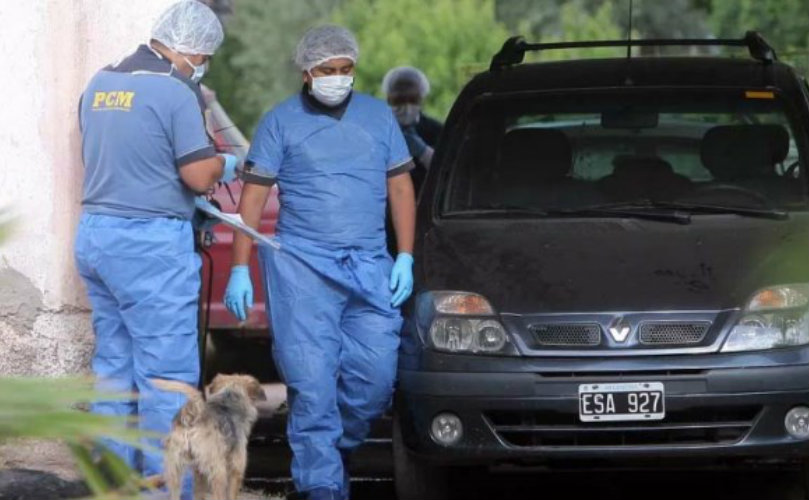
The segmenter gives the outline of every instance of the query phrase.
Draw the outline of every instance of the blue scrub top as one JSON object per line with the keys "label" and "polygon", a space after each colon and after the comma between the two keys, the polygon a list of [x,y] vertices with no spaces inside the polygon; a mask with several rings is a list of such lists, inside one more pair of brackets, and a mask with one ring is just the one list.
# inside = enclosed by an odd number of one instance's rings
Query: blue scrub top
{"label": "blue scrub top", "polygon": [[85,173],[82,204],[86,213],[133,218],[149,218],[162,217],[190,219],[194,212],[194,193],[181,181],[179,169],[192,162],[212,157],[216,152],[206,131],[203,117],[204,103],[199,87],[176,70],[171,63],[146,45],[142,45],[130,56],[99,71],[91,80],[81,98],[79,113]]}
{"label": "blue scrub top", "polygon": [[388,177],[407,173],[412,167],[412,159],[399,126],[390,108],[385,102],[364,94],[353,92],[345,106],[337,112],[329,111],[303,92],[280,103],[263,117],[257,129],[246,159],[256,171],[276,177],[279,189],[280,212],[277,231],[282,243],[285,236],[303,238],[328,248],[353,248],[378,251],[386,248],[385,225]]}

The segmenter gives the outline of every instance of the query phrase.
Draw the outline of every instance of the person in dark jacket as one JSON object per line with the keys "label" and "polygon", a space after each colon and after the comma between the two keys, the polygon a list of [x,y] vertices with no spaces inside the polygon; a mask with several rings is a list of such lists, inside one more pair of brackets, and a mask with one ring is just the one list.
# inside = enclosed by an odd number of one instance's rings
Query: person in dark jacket
{"label": "person in dark jacket", "polygon": [[[415,168],[410,172],[417,197],[432,162],[434,151],[443,129],[443,123],[423,113],[422,105],[430,90],[429,80],[421,70],[408,66],[401,66],[389,70],[383,79],[382,90],[398,121],[410,153],[414,160]],[[389,212],[386,227],[388,235],[388,246],[392,256],[397,251]]]}
{"label": "person in dark jacket", "polygon": [[415,161],[416,167],[411,173],[416,191],[418,193],[432,161],[433,155],[444,125],[437,120],[424,114],[422,108],[423,102],[430,90],[430,84],[424,73],[417,68],[406,66],[401,66],[389,70],[383,79],[382,90],[399,123],[411,154]]}

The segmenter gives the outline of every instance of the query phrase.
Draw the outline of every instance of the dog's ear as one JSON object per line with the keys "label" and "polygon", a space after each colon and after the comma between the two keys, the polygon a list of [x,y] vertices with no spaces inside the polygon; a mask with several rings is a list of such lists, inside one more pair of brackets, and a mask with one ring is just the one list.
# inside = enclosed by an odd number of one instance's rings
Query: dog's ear
{"label": "dog's ear", "polygon": [[266,395],[262,387],[258,381],[250,376],[251,380],[247,386],[248,396],[254,401],[267,401]]}
{"label": "dog's ear", "polygon": [[226,378],[221,374],[217,374],[212,380],[210,384],[206,388],[206,396],[210,396],[222,390],[223,386],[226,382]]}

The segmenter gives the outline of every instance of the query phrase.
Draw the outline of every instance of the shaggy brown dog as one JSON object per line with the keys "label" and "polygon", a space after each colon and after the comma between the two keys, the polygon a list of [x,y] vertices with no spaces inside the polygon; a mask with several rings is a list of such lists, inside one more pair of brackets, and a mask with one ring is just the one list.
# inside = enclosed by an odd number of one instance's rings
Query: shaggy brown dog
{"label": "shaggy brown dog", "polygon": [[207,399],[195,388],[180,382],[156,379],[152,381],[156,387],[164,390],[183,393],[189,400],[174,418],[172,429],[165,439],[164,478],[172,500],[180,500],[182,478],[187,466],[191,466],[194,474],[194,499],[199,500],[205,498],[205,492],[210,493],[213,500],[235,500],[241,487],[247,463],[247,447],[249,434],[258,417],[256,402],[267,399],[257,379],[247,375],[217,375],[206,389]]}

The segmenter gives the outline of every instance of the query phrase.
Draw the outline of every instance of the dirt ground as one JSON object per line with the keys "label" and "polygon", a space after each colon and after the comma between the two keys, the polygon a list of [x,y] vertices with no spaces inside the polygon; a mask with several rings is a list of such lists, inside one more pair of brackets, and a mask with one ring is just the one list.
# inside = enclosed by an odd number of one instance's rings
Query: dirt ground
{"label": "dirt ground", "polygon": [[70,452],[64,444],[53,441],[31,440],[13,440],[0,446],[0,469],[17,469],[36,470],[50,473],[66,481],[77,481],[80,476],[74,465]]}
{"label": "dirt ground", "polygon": [[[66,446],[58,442],[34,440],[16,440],[0,446],[0,500],[22,499],[40,500],[81,497],[85,495],[86,491],[81,484],[81,477]],[[246,488],[239,500],[281,500],[281,497],[269,496]]]}

